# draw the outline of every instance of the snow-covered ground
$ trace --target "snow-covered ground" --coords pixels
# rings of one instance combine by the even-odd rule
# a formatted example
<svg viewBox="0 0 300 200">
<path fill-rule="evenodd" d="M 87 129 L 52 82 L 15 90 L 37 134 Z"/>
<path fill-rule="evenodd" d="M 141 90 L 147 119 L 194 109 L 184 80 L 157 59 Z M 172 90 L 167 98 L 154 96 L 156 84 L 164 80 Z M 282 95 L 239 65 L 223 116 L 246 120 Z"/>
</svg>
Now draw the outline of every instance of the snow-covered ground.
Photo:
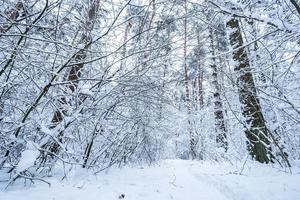
<svg viewBox="0 0 300 200">
<path fill-rule="evenodd" d="M 293 174 L 285 172 L 281 169 L 248 161 L 243 168 L 243 163 L 232 164 L 234 165 L 194 161 L 172 160 L 165 160 L 154 166 L 148 167 L 128 167 L 120 169 L 111 169 L 106 172 L 102 172 L 96 176 L 87 173 L 81 170 L 78 170 L 69 176 L 67 180 L 61 181 L 57 178 L 48 178 L 47 181 L 51 182 L 51 187 L 42 183 L 38 183 L 27 188 L 18 183 L 10 187 L 5 191 L 0 193 L 0 200 L 117 200 L 119 199 L 132 200 L 230 200 L 295 200 L 300 199 L 300 168 L 293 168 Z"/>
</svg>

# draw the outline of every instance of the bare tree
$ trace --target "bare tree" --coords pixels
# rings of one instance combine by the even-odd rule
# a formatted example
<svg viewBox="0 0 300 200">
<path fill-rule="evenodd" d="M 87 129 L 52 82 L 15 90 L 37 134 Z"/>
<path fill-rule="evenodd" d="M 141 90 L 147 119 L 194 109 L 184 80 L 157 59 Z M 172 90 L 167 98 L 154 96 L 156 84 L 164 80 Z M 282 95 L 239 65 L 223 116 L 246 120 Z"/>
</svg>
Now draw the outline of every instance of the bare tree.
<svg viewBox="0 0 300 200">
<path fill-rule="evenodd" d="M 83 62 L 87 56 L 88 50 L 92 41 L 92 35 L 91 35 L 97 16 L 100 6 L 100 0 L 89 0 L 88 5 L 87 11 L 87 15 L 85 21 L 83 25 L 81 42 L 85 48 L 82 49 L 74 55 L 73 60 L 74 63 L 71 67 L 66 78 L 68 83 L 66 89 L 75 94 L 78 87 L 78 83 L 80 79 L 84 66 Z M 51 128 L 53 128 L 63 121 L 65 115 L 67 115 L 68 107 L 68 103 L 65 97 L 59 98 L 59 109 L 55 112 L 51 122 L 52 122 Z M 48 148 L 53 153 L 57 154 L 59 151 L 60 143 L 63 143 L 63 136 L 64 132 L 62 130 L 57 137 L 58 142 L 53 141 Z M 87 159 L 89 155 L 90 150 L 87 150 L 84 157 Z M 92 140 L 88 145 L 87 149 L 91 148 L 93 142 L 93 138 Z M 85 159 L 84 166 L 87 164 Z M 82 102 L 82 99 L 78 100 Z M 45 144 L 48 146 L 50 144 Z"/>
</svg>

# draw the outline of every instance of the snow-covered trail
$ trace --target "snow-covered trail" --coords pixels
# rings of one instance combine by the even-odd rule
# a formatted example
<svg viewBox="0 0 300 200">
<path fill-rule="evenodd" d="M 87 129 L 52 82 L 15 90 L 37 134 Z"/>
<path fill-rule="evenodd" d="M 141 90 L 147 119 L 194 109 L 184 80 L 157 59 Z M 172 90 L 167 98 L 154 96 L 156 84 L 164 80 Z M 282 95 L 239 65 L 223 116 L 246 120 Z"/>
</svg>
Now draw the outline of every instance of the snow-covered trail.
<svg viewBox="0 0 300 200">
<path fill-rule="evenodd" d="M 141 168 L 133 167 L 135 168 L 112 169 L 105 173 L 100 174 L 96 177 L 81 170 L 78 170 L 69 176 L 68 180 L 61 182 L 54 178 L 46 179 L 53 185 L 49 188 L 48 186 L 41 183 L 26 189 L 21 185 L 17 185 L 10 187 L 8 191 L 0 192 L 0 200 L 105 200 L 118 200 L 123 193 L 125 200 L 221 200 L 293 200 L 300 199 L 300 179 L 299 168 L 294 168 L 294 174 L 289 174 L 268 166 L 251 163 L 247 163 L 241 175 L 238 175 L 242 167 L 241 162 L 235 166 L 227 164 L 220 164 L 204 162 L 175 160 L 162 161 L 158 166 Z"/>
</svg>

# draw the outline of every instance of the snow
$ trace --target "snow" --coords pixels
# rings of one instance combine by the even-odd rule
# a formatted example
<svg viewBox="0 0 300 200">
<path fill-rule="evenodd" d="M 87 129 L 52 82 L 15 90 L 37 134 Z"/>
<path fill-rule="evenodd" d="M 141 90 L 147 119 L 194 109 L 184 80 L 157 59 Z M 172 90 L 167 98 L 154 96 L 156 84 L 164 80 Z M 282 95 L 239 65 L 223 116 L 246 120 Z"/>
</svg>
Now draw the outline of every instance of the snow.
<svg viewBox="0 0 300 200">
<path fill-rule="evenodd" d="M 21 158 L 16 168 L 16 172 L 19 173 L 33 166 L 35 161 L 39 155 L 39 151 L 34 147 L 34 144 L 29 142 L 27 145 L 27 149 L 21 153 Z"/>
<path fill-rule="evenodd" d="M 293 169 L 293 174 L 288 173 L 270 166 L 262 165 L 248 161 L 244 168 L 242 163 L 238 163 L 234 165 L 223 163 L 224 164 L 194 161 L 172 160 L 166 160 L 155 166 L 149 167 L 128 167 L 120 169 L 111 169 L 106 172 L 102 172 L 96 176 L 87 172 L 82 169 L 70 174 L 67 180 L 61 181 L 54 177 L 45 179 L 51 183 L 51 188 L 41 182 L 26 188 L 20 186 L 14 185 L 7 190 L 0 193 L 1 200 L 23 200 L 25 196 L 26 199 L 35 200 L 109 200 L 119 199 L 123 193 L 124 199 L 133 200 L 236 200 L 288 200 L 300 198 L 300 172 L 299 168 Z"/>
<path fill-rule="evenodd" d="M 89 95 L 91 96 L 95 94 L 91 91 L 92 85 L 90 84 L 84 84 L 79 86 L 80 90 L 81 95 L 82 94 Z"/>
</svg>

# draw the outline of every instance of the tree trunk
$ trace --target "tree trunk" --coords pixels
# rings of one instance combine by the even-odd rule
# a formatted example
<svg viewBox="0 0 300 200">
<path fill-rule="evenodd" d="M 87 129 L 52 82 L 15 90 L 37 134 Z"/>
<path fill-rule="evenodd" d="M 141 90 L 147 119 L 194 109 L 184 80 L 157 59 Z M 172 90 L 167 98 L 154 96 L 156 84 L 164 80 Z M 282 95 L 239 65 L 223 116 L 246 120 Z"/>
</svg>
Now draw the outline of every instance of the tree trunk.
<svg viewBox="0 0 300 200">
<path fill-rule="evenodd" d="M 221 96 L 221 90 L 219 82 L 219 74 L 216 63 L 216 59 L 214 58 L 215 54 L 214 35 L 213 34 L 212 28 L 210 28 L 210 33 L 209 38 L 210 36 L 210 41 L 212 60 L 211 69 L 212 67 L 212 75 L 213 81 L 212 79 L 212 84 L 214 91 L 214 95 L 213 93 L 214 99 L 214 108 L 215 124 L 215 128 L 217 133 L 217 137 L 216 140 L 219 145 L 227 151 L 228 147 L 227 136 L 227 130 L 225 124 L 223 109 L 223 106 Z"/>
<path fill-rule="evenodd" d="M 74 62 L 80 64 L 73 65 L 70 70 L 66 78 L 68 82 L 67 89 L 74 93 L 76 92 L 78 85 L 79 80 L 81 76 L 84 65 L 83 62 L 87 55 L 88 45 L 91 41 L 91 35 L 97 15 L 99 8 L 100 0 L 89 0 L 90 2 L 88 13 L 85 24 L 84 25 L 84 29 L 82 35 L 82 42 L 87 47 L 78 52 L 74 57 Z M 65 97 L 62 97 L 59 101 L 59 109 L 55 111 L 52 120 L 51 119 L 52 124 L 50 128 L 54 128 L 62 122 L 67 112 L 68 103 Z M 49 147 L 49 150 L 53 153 L 57 154 L 59 152 L 60 146 L 55 140 Z M 63 141 L 63 136 L 64 134 L 62 130 L 58 135 L 57 138 L 60 143 L 64 142 Z M 48 145 L 50 144 L 45 144 Z"/>
<path fill-rule="evenodd" d="M 185 92 L 186 99 L 188 114 L 188 129 L 190 136 L 190 155 L 192 159 L 195 159 L 196 157 L 196 141 L 195 137 L 193 133 L 191 121 L 190 117 L 191 115 L 191 104 L 189 86 L 188 68 L 187 63 L 187 0 L 185 0 L 184 7 L 185 11 L 184 24 L 184 74 Z"/>
<path fill-rule="evenodd" d="M 203 68 L 201 67 L 200 56 L 200 52 L 198 52 L 198 56 L 200 57 L 197 58 L 198 72 L 198 78 L 197 76 L 198 84 L 198 95 L 199 109 L 201 109 L 202 108 L 204 103 L 203 92 Z M 197 34 L 197 42 L 198 48 L 201 48 L 200 39 L 200 32 L 198 29 Z M 198 49 L 199 51 L 201 50 L 199 49 Z"/>
<path fill-rule="evenodd" d="M 245 131 L 246 136 L 248 139 L 247 143 L 250 154 L 254 159 L 262 163 L 272 162 L 273 155 L 272 155 L 270 146 L 270 141 L 268 137 L 268 132 L 264 118 L 257 95 L 256 89 L 251 69 L 249 60 L 244 44 L 238 20 L 236 18 L 232 18 L 227 22 L 227 26 L 230 30 L 230 43 L 233 49 L 235 49 L 233 53 L 233 58 L 236 63 L 235 67 L 235 71 L 238 72 L 238 85 L 239 95 L 240 101 L 242 105 L 242 111 L 243 115 L 246 119 L 247 128 Z"/>
</svg>

